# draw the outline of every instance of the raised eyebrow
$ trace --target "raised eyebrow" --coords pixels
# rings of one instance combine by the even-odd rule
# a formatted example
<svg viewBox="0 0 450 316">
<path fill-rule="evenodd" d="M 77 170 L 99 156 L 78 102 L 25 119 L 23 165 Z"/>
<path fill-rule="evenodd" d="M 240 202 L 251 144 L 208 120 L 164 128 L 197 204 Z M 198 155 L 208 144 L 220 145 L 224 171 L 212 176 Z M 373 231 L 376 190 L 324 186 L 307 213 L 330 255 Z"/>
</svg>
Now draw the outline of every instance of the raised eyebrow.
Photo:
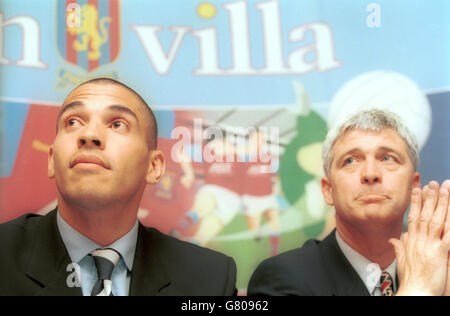
<svg viewBox="0 0 450 316">
<path fill-rule="evenodd" d="M 337 157 L 336 162 L 339 163 L 342 161 L 343 158 L 351 154 L 360 153 L 361 151 L 361 150 L 357 148 L 353 148 L 349 150 L 344 152 L 343 154 L 339 155 L 339 157 Z"/>
<path fill-rule="evenodd" d="M 63 106 L 63 107 L 60 111 L 58 115 L 57 121 L 59 121 L 59 120 L 64 113 L 69 110 L 74 108 L 86 106 L 85 105 L 82 101 L 75 101 Z"/>
<path fill-rule="evenodd" d="M 390 152 L 395 154 L 396 155 L 400 157 L 398 158 L 404 158 L 404 155 L 400 152 L 397 150 L 390 147 L 383 146 L 378 149 L 382 152 Z"/>
<path fill-rule="evenodd" d="M 134 112 L 130 109 L 127 107 L 120 105 L 110 105 L 109 107 L 108 105 L 108 109 L 115 111 L 118 111 L 123 113 L 128 114 L 134 117 L 135 120 L 139 122 L 138 118 L 135 112 Z"/>
<path fill-rule="evenodd" d="M 66 111 L 79 107 L 82 107 L 86 105 L 81 101 L 74 101 L 64 106 L 62 110 L 59 112 L 58 117 L 58 122 L 60 118 Z M 137 115 L 130 109 L 124 106 L 120 105 L 111 105 L 107 107 L 109 108 L 108 109 L 121 112 L 128 114 L 132 116 L 138 121 Z"/>
<path fill-rule="evenodd" d="M 384 146 L 383 146 L 379 148 L 379 151 L 385 151 L 383 152 L 388 151 L 390 151 L 395 153 L 398 151 L 390 147 Z"/>
</svg>

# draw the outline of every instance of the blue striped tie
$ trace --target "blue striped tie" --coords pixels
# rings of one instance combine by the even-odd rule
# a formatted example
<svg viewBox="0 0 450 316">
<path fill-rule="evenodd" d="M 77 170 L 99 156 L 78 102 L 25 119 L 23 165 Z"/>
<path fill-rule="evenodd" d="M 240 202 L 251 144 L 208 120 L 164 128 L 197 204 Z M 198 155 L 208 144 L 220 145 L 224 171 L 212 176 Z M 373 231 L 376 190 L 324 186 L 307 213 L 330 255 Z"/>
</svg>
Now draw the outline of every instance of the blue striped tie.
<svg viewBox="0 0 450 316">
<path fill-rule="evenodd" d="M 110 248 L 100 248 L 91 252 L 90 254 L 93 258 L 97 269 L 98 279 L 93 288 L 90 296 L 114 296 L 112 293 L 112 282 L 111 280 L 112 272 L 121 255 L 114 250 Z"/>
</svg>

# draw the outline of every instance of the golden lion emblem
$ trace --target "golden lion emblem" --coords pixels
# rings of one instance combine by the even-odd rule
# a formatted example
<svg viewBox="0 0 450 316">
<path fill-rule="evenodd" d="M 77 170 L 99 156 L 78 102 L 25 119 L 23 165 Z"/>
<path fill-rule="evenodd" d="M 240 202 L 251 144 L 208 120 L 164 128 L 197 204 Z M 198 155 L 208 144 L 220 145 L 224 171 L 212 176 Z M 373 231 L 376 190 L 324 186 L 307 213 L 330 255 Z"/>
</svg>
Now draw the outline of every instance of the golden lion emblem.
<svg viewBox="0 0 450 316">
<path fill-rule="evenodd" d="M 81 6 L 81 25 L 79 26 L 69 27 L 68 30 L 71 35 L 81 35 L 81 40 L 74 41 L 73 48 L 77 51 L 88 51 L 88 59 L 94 61 L 98 60 L 101 56 L 100 49 L 101 46 L 108 41 L 108 33 L 105 24 L 112 21 L 110 17 L 102 17 L 98 23 L 98 11 L 95 6 L 86 4 L 86 5 Z M 96 28 L 99 24 L 100 31 Z"/>
</svg>

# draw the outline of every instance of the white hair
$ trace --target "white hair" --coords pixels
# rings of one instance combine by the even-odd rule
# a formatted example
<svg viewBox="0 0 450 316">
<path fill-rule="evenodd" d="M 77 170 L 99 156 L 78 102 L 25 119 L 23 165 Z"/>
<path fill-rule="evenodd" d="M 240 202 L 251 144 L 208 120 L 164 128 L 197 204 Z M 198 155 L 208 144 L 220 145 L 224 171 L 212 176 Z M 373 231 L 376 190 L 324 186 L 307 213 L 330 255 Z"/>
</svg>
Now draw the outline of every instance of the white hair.
<svg viewBox="0 0 450 316">
<path fill-rule="evenodd" d="M 349 131 L 356 130 L 362 130 L 366 131 L 379 132 L 385 129 L 392 129 L 400 135 L 407 145 L 409 157 L 414 167 L 414 170 L 417 170 L 419 162 L 418 145 L 416 138 L 402 122 L 401 118 L 393 113 L 385 110 L 371 109 L 373 110 L 362 111 L 355 114 L 348 118 L 341 124 L 339 124 L 330 129 L 323 144 L 322 153 L 323 168 L 326 176 L 329 177 L 332 163 L 333 161 L 333 154 L 332 149 L 337 140 Z"/>
</svg>

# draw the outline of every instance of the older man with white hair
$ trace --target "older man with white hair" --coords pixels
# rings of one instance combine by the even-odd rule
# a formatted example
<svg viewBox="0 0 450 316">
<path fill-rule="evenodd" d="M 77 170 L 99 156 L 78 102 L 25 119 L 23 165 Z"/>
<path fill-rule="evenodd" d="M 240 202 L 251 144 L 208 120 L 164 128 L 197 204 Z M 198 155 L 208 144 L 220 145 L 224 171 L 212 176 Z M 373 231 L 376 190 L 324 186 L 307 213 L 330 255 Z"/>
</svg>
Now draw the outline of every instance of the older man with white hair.
<svg viewBox="0 0 450 316">
<path fill-rule="evenodd" d="M 261 263 L 251 278 L 248 290 L 249 295 L 359 295 L 384 296 L 422 294 L 443 295 L 447 273 L 448 251 L 450 247 L 450 232 L 445 237 L 444 224 L 447 212 L 450 181 L 445 181 L 438 194 L 439 184 L 432 182 L 421 191 L 418 167 L 418 146 L 415 138 L 397 115 L 382 110 L 369 110 L 357 113 L 330 130 L 324 143 L 322 156 L 325 175 L 320 182 L 324 200 L 336 209 L 336 229 L 322 241 L 309 240 L 302 247 L 269 259 Z M 433 271 L 426 270 L 426 262 L 416 267 L 413 262 L 424 253 L 430 234 L 434 234 L 433 245 L 424 258 L 428 258 L 440 278 L 432 278 Z M 402 232 L 404 215 L 412 201 L 413 213 L 410 218 L 410 223 L 414 229 L 410 236 L 399 241 Z M 440 223 L 432 230 L 425 229 L 432 221 Z M 399 259 L 399 274 L 397 275 L 396 252 Z M 416 227 L 420 221 L 420 230 Z"/>
</svg>

